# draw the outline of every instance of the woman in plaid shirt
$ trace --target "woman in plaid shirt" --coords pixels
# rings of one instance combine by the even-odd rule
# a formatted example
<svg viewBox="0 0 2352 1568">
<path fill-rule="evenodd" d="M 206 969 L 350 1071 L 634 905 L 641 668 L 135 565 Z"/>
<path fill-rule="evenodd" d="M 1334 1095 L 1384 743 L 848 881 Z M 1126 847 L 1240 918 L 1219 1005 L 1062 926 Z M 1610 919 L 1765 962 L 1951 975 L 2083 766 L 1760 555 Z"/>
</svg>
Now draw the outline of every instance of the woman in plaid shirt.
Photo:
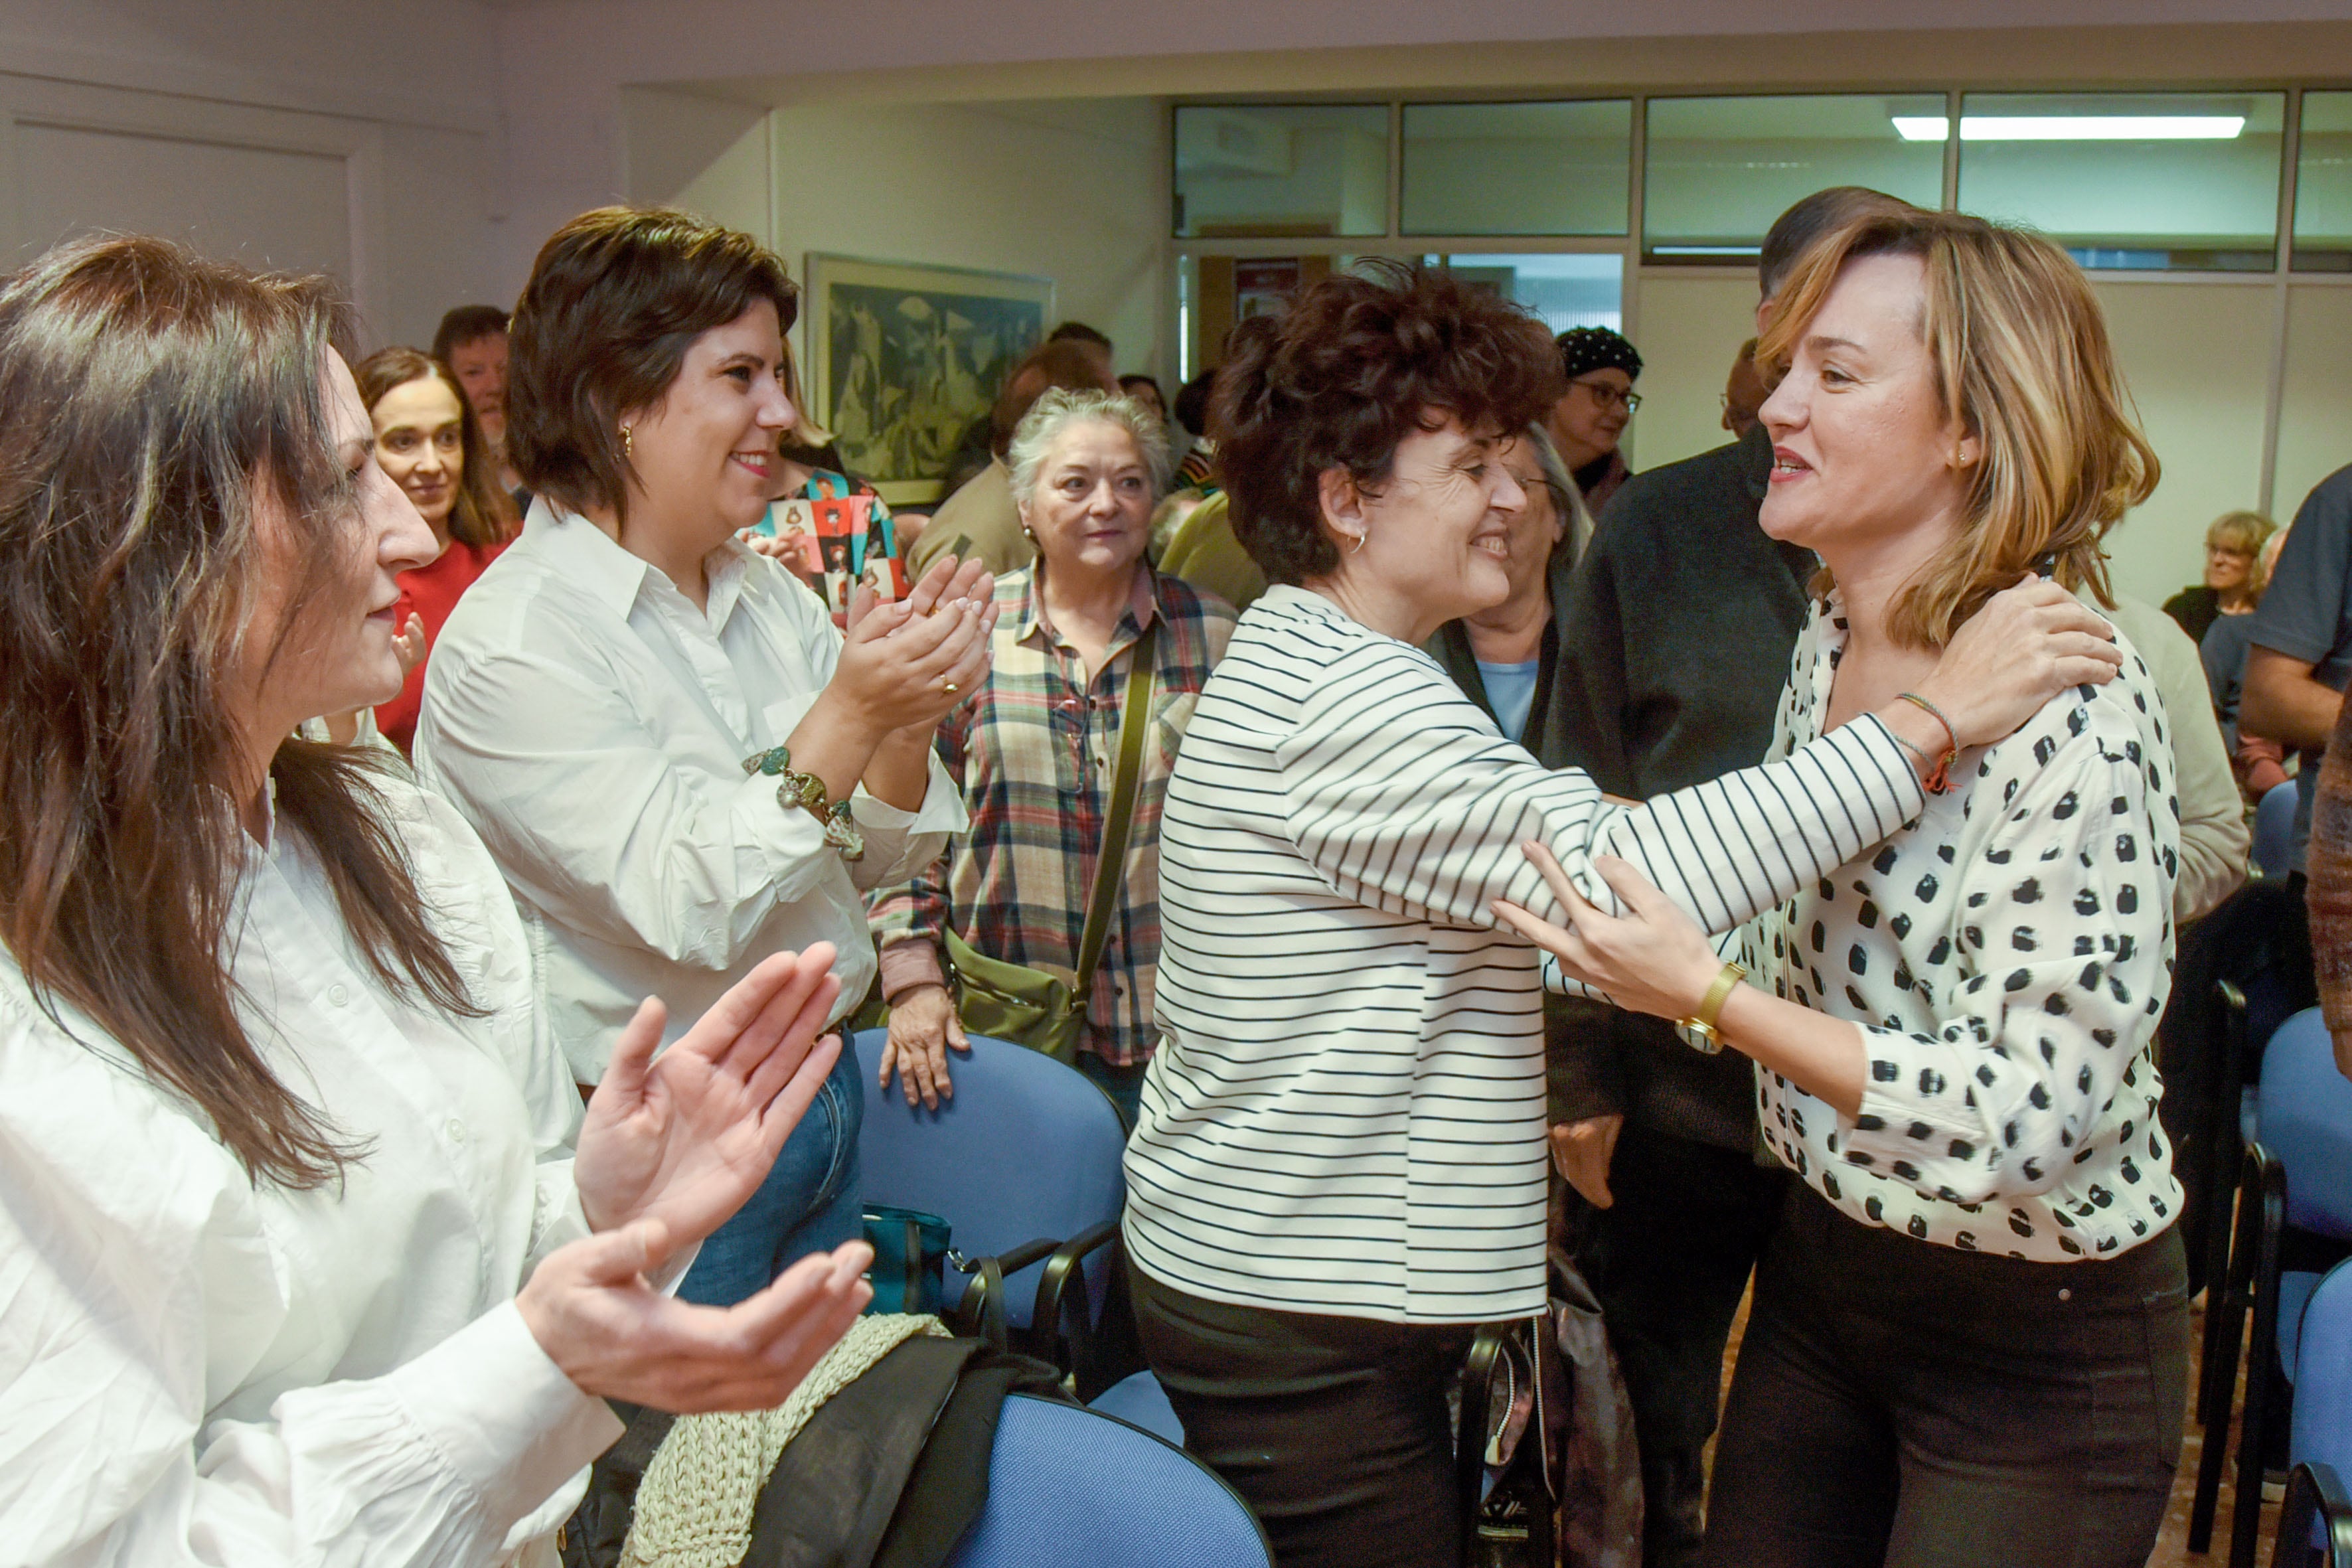
<svg viewBox="0 0 2352 1568">
<path fill-rule="evenodd" d="M 1153 508 L 1167 484 L 1171 462 L 1162 424 L 1131 398 L 1094 392 L 1050 391 L 1021 422 L 1009 452 L 1013 490 L 1039 562 L 997 579 L 992 671 L 984 685 L 938 726 L 936 748 L 963 792 L 972 825 L 944 858 L 906 884 L 876 891 L 871 905 L 891 1024 L 880 1080 L 898 1068 L 909 1103 L 951 1093 L 946 1049 L 966 1047 L 942 963 L 940 931 L 947 926 L 991 958 L 1074 972 L 1110 800 L 1132 646 L 1155 618 L 1153 719 L 1127 854 L 1123 891 L 1094 981 L 1079 1062 L 1131 1120 L 1153 1044 L 1153 976 L 1160 948 L 1158 883 L 1160 818 L 1166 781 L 1200 690 L 1233 634 L 1234 610 L 1154 570 L 1144 555 Z"/>
</svg>

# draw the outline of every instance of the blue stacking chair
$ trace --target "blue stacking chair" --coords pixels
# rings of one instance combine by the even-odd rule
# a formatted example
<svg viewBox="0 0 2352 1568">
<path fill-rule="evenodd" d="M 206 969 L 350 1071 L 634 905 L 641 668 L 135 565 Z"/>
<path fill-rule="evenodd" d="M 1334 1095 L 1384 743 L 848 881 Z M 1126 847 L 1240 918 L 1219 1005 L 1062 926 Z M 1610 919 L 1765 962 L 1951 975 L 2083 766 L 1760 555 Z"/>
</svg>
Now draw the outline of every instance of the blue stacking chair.
<svg viewBox="0 0 2352 1568">
<path fill-rule="evenodd" d="M 1093 1410 L 1018 1394 L 1006 1398 L 995 1434 L 986 1500 L 981 1515 L 949 1561 L 953 1568 L 1272 1568 L 1271 1545 L 1244 1503 L 1219 1477 L 1182 1450 L 1139 1428 Z"/>
<path fill-rule="evenodd" d="M 2296 784 L 2290 779 L 2268 789 L 2257 805 L 2253 827 L 2251 861 L 2264 879 L 2280 879 L 2288 876 L 2293 824 L 2297 804 Z"/>
<path fill-rule="evenodd" d="M 956 1252 L 998 1261 L 1003 1288 L 996 1300 L 973 1300 L 983 1277 L 947 1279 L 948 1308 L 972 1321 L 1001 1321 L 1018 1348 L 1059 1362 L 1052 1342 L 1070 1327 L 1090 1328 L 1101 1314 L 1125 1194 L 1122 1163 L 1126 1131 L 1114 1103 L 1083 1073 L 1019 1045 L 972 1036 L 969 1056 L 950 1052 L 949 1071 L 956 1091 L 934 1110 L 907 1104 L 896 1078 L 887 1090 L 876 1082 L 886 1032 L 870 1029 L 852 1037 L 867 1100 L 859 1144 L 865 1197 L 871 1203 L 935 1214 L 949 1222 Z"/>
<path fill-rule="evenodd" d="M 2304 1309 L 2320 1280 L 2319 1273 L 2283 1268 L 2282 1248 L 2290 1230 L 2337 1244 L 2352 1243 L 2352 1085 L 2336 1066 L 2331 1037 L 2317 1009 L 2308 1009 L 2289 1018 L 2271 1038 L 2264 1055 L 2256 1141 L 2246 1151 L 2232 1256 L 2226 1279 L 2214 1282 L 2208 1295 L 2208 1315 L 2223 1314 L 2204 1373 L 2205 1439 L 2190 1522 L 2189 1550 L 2201 1553 L 2210 1541 L 2244 1312 L 2253 1310 L 2244 1409 L 2240 1430 L 2231 1568 L 2252 1568 L 2257 1549 L 2263 1445 L 2273 1419 L 2267 1390 L 2273 1363 L 2293 1378 L 2298 1366 Z"/>
<path fill-rule="evenodd" d="M 2352 1500 L 2347 1500 L 2341 1478 L 2352 1474 L 2352 1261 L 2333 1268 L 2314 1289 L 2301 1313 L 2294 1338 L 2294 1398 L 2290 1438 L 2291 1480 L 2271 1559 L 2274 1568 L 2352 1568 Z"/>
</svg>

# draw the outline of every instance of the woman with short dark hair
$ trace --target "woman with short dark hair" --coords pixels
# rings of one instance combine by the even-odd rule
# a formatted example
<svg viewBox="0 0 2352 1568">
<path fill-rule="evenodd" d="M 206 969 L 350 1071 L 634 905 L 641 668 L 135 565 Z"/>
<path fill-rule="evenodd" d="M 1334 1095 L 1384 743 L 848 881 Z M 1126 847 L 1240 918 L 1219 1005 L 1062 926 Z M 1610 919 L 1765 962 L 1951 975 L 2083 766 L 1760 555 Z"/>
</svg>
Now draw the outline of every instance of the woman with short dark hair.
<svg viewBox="0 0 2352 1568">
<path fill-rule="evenodd" d="M 785 568 L 737 542 L 770 506 L 780 434 L 794 422 L 781 380 L 797 294 L 779 258 L 750 237 L 677 212 L 613 207 L 583 215 L 544 246 L 513 316 L 509 450 L 536 497 L 522 535 L 472 587 L 445 629 L 429 669 L 416 765 L 478 827 L 539 939 L 551 1026 L 583 1086 L 602 1079 L 608 1033 L 649 992 L 688 1016 L 773 951 L 830 942 L 837 951 L 844 1015 L 864 999 L 877 968 L 861 894 L 929 863 L 965 820 L 960 795 L 930 752 L 933 726 L 986 676 L 991 582 L 975 567 L 942 561 L 901 601 L 881 605 L 866 588 L 845 595 L 846 633 Z M 837 1246 L 861 1229 L 856 1142 L 863 1091 L 846 1055 L 753 1201 L 706 1244 L 680 1290 L 688 1300 L 726 1303 L 752 1294 L 796 1256 Z"/>
<path fill-rule="evenodd" d="M 784 1397 L 866 1300 L 864 1246 L 845 1247 L 730 1312 L 686 1307 L 650 1284 L 751 1191 L 825 1074 L 835 1047 L 815 1042 L 835 991 L 824 950 L 772 959 L 648 1067 L 662 1019 L 650 1006 L 612 1032 L 613 1079 L 583 1110 L 538 1011 L 530 943 L 497 873 L 463 822 L 374 752 L 288 738 L 305 716 L 372 705 L 396 690 L 395 574 L 429 556 L 434 538 L 379 463 L 324 280 L 257 277 L 150 238 L 112 238 L 56 249 L 0 284 L 0 404 L 45 415 L 0 426 L 0 773 L 13 807 L 0 818 L 0 1136 L 9 1190 L 0 1212 L 0 1396 L 8 1409 L 0 1494 L 12 1562 L 162 1564 L 551 1565 L 581 1469 L 621 1432 L 604 1399 L 703 1410 L 767 1408 Z"/>
<path fill-rule="evenodd" d="M 1249 608 L 1202 696 L 1169 785 L 1162 833 L 1160 1029 L 1127 1160 L 1126 1244 L 1143 1345 L 1197 1452 L 1252 1501 L 1286 1565 L 1455 1564 L 1460 1544 L 1445 1394 L 1475 1324 L 1542 1310 L 1545 1184 L 1541 1005 L 1535 947 L 1499 924 L 1495 900 L 1544 897 L 1522 842 L 1548 843 L 1596 894 L 1595 855 L 1633 858 L 1705 926 L 1726 931 L 1790 896 L 1916 816 L 1945 738 L 1941 721 L 1894 699 L 1790 758 L 1626 810 L 1574 769 L 1553 772 L 1504 737 L 1419 647 L 1442 626 L 1507 598 L 1507 533 L 1527 500 L 1499 450 L 1558 399 L 1558 357 L 1539 322 L 1445 273 L 1389 270 L 1317 282 L 1282 317 L 1244 323 L 1218 384 L 1218 426 L 1236 535 L 1275 585 Z M 2002 734 L 2053 691 L 2114 672 L 2103 625 L 2053 584 L 2017 588 L 1957 638 L 1920 689 L 1968 744 Z"/>
</svg>

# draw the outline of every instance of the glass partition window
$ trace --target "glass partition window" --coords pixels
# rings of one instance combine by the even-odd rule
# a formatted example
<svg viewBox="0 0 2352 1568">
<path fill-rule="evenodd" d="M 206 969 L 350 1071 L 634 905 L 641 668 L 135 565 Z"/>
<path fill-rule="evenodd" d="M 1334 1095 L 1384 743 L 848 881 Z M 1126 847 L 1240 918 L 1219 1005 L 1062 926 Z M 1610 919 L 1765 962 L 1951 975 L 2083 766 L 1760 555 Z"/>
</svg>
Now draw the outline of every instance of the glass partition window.
<svg viewBox="0 0 2352 1568">
<path fill-rule="evenodd" d="M 1968 94 L 1961 106 L 1959 207 L 1968 213 L 2031 224 L 2061 241 L 2087 268 L 2146 269 L 2268 270 L 2274 265 L 2284 101 L 2280 93 L 2198 94 Z"/>
<path fill-rule="evenodd" d="M 1178 237 L 1238 238 L 1381 235 L 1389 232 L 1389 108 L 1385 105 L 1214 105 L 1180 108 L 1175 111 L 1174 231 Z"/>
<path fill-rule="evenodd" d="M 1550 102 L 1407 104 L 1402 110 L 1402 233 L 1416 235 L 1622 236 L 1628 227 L 1632 108 L 1630 100 Z"/>
<path fill-rule="evenodd" d="M 2352 91 L 2305 92 L 2301 99 L 2301 123 L 2294 229 L 2293 267 L 2297 270 L 2352 272 Z"/>
<path fill-rule="evenodd" d="M 1580 326 L 1622 330 L 1622 258 L 1614 252 L 1568 254 L 1462 254 L 1423 257 L 1423 265 L 1446 267 L 1457 279 L 1491 289 L 1541 318 L 1554 335 Z"/>
<path fill-rule="evenodd" d="M 1932 142 L 1909 139 L 1897 121 L 1942 118 L 1947 100 L 1939 94 L 1763 96 L 1651 100 L 1646 106 L 1643 229 L 1644 259 L 1669 262 L 1742 262 L 1755 258 L 1771 224 L 1792 203 L 1828 185 L 1867 185 L 1930 208 L 1941 205 L 1944 150 L 1940 130 Z"/>
</svg>

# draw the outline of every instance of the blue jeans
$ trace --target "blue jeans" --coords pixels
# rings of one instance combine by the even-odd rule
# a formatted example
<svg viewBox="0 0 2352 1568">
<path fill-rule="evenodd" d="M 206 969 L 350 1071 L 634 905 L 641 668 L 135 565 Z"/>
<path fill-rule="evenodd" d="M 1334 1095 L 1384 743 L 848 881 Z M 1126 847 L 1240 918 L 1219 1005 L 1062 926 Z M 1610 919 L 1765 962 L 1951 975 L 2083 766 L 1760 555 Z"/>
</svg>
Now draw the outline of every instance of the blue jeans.
<svg viewBox="0 0 2352 1568">
<path fill-rule="evenodd" d="M 794 1261 L 857 1238 L 863 1235 L 862 1196 L 857 1146 L 865 1098 L 855 1053 L 845 1048 L 814 1100 L 791 1134 L 761 1185 L 736 1214 L 708 1237 L 677 1292 L 682 1300 L 704 1305 L 730 1306 L 756 1294 Z"/>
</svg>

